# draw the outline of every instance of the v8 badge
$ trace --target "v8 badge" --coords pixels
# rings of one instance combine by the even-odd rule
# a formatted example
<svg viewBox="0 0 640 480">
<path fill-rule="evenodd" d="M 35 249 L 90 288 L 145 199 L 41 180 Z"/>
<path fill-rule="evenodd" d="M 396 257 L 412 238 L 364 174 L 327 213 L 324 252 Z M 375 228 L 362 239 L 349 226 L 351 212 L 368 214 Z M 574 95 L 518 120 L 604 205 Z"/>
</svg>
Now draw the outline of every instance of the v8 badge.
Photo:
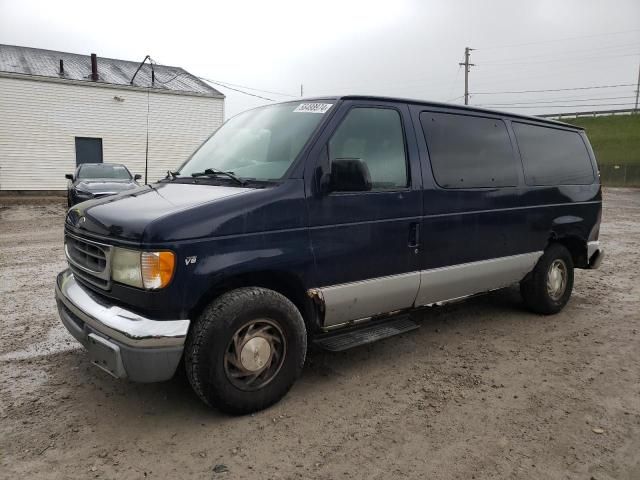
<svg viewBox="0 0 640 480">
<path fill-rule="evenodd" d="M 197 260 L 197 256 L 189 256 L 185 258 L 185 265 L 187 266 L 191 264 L 196 264 Z"/>
</svg>

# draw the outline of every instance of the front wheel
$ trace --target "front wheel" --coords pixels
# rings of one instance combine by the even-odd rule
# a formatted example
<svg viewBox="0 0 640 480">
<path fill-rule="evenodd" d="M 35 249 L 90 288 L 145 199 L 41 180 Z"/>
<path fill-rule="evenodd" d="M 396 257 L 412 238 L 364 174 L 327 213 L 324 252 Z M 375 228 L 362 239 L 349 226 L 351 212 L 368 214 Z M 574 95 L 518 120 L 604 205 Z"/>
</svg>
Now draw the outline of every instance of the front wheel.
<svg viewBox="0 0 640 480">
<path fill-rule="evenodd" d="M 197 321 L 189 335 L 185 349 L 185 367 L 190 384 L 198 396 L 207 404 L 231 414 L 245 414 L 266 408 L 281 399 L 288 391 L 301 373 L 306 354 L 306 329 L 299 311 L 286 297 L 274 291 L 256 286 L 234 290 L 222 295 L 208 306 Z"/>
<path fill-rule="evenodd" d="M 560 244 L 554 243 L 547 248 L 532 271 L 520 284 L 521 293 L 528 308 L 537 313 L 548 315 L 557 313 L 565 306 L 571 296 L 574 279 L 574 268 L 571 255 L 567 248 Z"/>
</svg>

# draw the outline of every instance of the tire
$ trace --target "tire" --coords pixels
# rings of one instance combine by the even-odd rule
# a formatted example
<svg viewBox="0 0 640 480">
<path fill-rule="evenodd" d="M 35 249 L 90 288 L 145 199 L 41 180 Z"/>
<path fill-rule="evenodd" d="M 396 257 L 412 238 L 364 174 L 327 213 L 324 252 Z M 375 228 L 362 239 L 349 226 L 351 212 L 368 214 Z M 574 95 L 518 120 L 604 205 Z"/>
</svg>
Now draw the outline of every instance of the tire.
<svg viewBox="0 0 640 480">
<path fill-rule="evenodd" d="M 305 325 L 300 313 L 293 303 L 277 292 L 263 288 L 249 287 L 227 292 L 211 303 L 199 317 L 188 336 L 185 348 L 185 366 L 188 380 L 195 392 L 204 403 L 230 414 L 245 414 L 264 409 L 280 400 L 289 390 L 302 371 L 306 355 L 307 337 Z"/>
<path fill-rule="evenodd" d="M 567 248 L 560 244 L 554 242 L 545 251 L 532 271 L 520 284 L 521 293 L 527 307 L 534 312 L 546 315 L 555 314 L 562 310 L 567 303 L 571 295 L 574 281 L 574 267 L 571 255 Z M 564 282 L 563 288 L 559 285 Z M 564 275 L 564 279 L 559 280 Z"/>
</svg>

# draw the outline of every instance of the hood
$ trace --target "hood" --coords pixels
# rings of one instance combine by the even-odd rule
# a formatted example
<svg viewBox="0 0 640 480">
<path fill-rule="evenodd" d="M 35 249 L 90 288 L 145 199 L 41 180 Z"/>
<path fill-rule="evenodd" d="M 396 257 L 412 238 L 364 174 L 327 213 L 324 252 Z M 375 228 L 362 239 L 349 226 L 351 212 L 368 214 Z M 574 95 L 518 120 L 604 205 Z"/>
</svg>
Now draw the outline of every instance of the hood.
<svg viewBox="0 0 640 480">
<path fill-rule="evenodd" d="M 253 192 L 255 189 L 225 186 L 169 183 L 163 183 L 140 187 L 116 195 L 80 203 L 69 210 L 66 221 L 67 225 L 80 233 L 84 232 L 100 236 L 107 236 L 127 240 L 140 241 L 148 225 L 161 218 L 200 206 L 219 202 L 224 199 Z"/>
<path fill-rule="evenodd" d="M 103 180 L 87 180 L 78 182 L 75 186 L 76 190 L 81 191 L 89 192 L 93 194 L 119 192 L 133 189 L 139 186 L 132 180 L 123 180 L 105 179 Z"/>
</svg>

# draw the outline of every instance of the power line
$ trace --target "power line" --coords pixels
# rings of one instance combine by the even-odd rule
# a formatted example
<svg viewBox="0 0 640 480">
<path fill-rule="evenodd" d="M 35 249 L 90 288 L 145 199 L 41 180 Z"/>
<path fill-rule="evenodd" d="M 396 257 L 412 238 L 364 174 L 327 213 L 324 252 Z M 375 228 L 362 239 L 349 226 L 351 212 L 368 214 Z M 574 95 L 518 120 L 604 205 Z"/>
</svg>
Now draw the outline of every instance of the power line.
<svg viewBox="0 0 640 480">
<path fill-rule="evenodd" d="M 452 102 L 456 100 L 460 99 L 464 97 L 464 95 L 460 95 L 460 96 L 450 99 L 446 100 L 446 102 Z"/>
<path fill-rule="evenodd" d="M 627 57 L 633 56 L 634 57 L 640 55 L 640 52 L 633 52 L 635 53 L 612 55 L 591 56 L 585 57 L 580 57 L 576 58 L 572 57 L 560 58 L 556 58 L 547 60 L 529 61 L 516 61 L 482 62 L 479 66 L 490 66 L 517 65 L 519 64 L 530 65 L 546 63 L 565 62 L 575 62 L 590 61 L 595 59 Z"/>
<path fill-rule="evenodd" d="M 260 92 L 285 96 L 293 98 L 297 98 L 296 96 L 280 92 L 259 89 L 224 81 L 214 80 L 196 76 L 196 77 L 203 81 L 230 89 L 244 94 L 271 101 L 277 101 L 272 99 L 240 90 L 238 89 L 243 89 Z M 187 72 L 179 72 L 167 80 L 157 82 L 160 83 L 165 84 L 173 81 L 180 77 L 192 75 Z M 149 56 L 150 63 L 158 65 L 158 63 Z M 231 88 L 236 87 L 238 88 Z"/>
<path fill-rule="evenodd" d="M 455 75 L 453 82 L 451 83 L 451 87 L 449 91 L 447 96 L 451 96 L 455 87 L 458 76 L 462 65 L 459 64 L 458 68 Z M 461 97 L 457 97 L 455 98 L 459 98 Z"/>
<path fill-rule="evenodd" d="M 605 46 L 586 49 L 572 50 L 566 50 L 559 52 L 550 52 L 553 54 L 557 53 L 560 54 L 567 54 L 601 52 L 604 53 L 610 50 L 618 50 L 632 48 L 636 48 L 640 46 L 640 43 L 635 42 L 633 43 L 629 43 Z M 502 58 L 497 59 L 498 62 L 505 62 L 525 59 L 538 58 L 548 58 L 549 52 L 544 54 L 528 55 L 523 56 Z M 482 62 L 482 64 L 497 63 L 492 61 L 490 62 Z"/>
<path fill-rule="evenodd" d="M 543 101 L 525 102 L 502 103 L 480 104 L 476 106 L 503 106 L 522 105 L 545 104 L 561 103 L 565 103 L 569 100 L 576 102 L 601 101 L 599 100 L 612 100 L 631 99 L 635 98 L 635 96 L 606 97 L 583 99 L 563 99 Z"/>
<path fill-rule="evenodd" d="M 607 106 L 605 107 L 612 106 L 624 106 L 633 105 L 633 102 L 629 102 L 625 103 L 617 103 L 607 104 L 608 103 L 601 104 L 592 104 L 570 105 L 550 105 L 530 106 L 526 105 L 516 106 L 509 106 L 510 110 L 512 108 L 559 108 L 588 107 Z M 483 105 L 484 107 L 488 107 L 492 108 L 494 105 Z"/>
<path fill-rule="evenodd" d="M 216 80 L 209 80 L 213 83 L 217 83 L 221 85 L 229 85 L 233 87 L 254 91 L 270 94 L 280 95 L 289 97 L 294 98 L 298 98 L 297 96 L 289 94 L 276 91 L 265 90 L 232 83 L 224 81 Z"/>
<path fill-rule="evenodd" d="M 216 85 L 221 86 L 230 90 L 232 90 L 242 94 L 270 101 L 275 102 L 276 100 L 266 97 L 248 92 L 225 85 L 219 82 L 214 81 L 203 77 L 196 77 L 203 81 Z"/>
<path fill-rule="evenodd" d="M 580 87 L 553 89 L 529 90 L 512 91 L 490 92 L 472 92 L 472 95 L 483 95 L 506 94 L 535 93 L 548 92 L 571 91 L 610 88 L 633 86 L 636 84 L 614 84 L 612 85 L 604 85 L 596 86 Z"/>
<path fill-rule="evenodd" d="M 589 35 L 569 37 L 532 42 L 529 42 L 517 44 L 499 45 L 495 46 L 481 47 L 478 49 L 483 50 L 490 50 L 504 48 L 518 47 L 531 45 L 535 45 L 558 42 L 563 41 L 597 37 L 630 33 L 640 32 L 640 29 L 634 29 L 632 30 L 621 31 L 615 32 L 609 32 Z"/>
</svg>

